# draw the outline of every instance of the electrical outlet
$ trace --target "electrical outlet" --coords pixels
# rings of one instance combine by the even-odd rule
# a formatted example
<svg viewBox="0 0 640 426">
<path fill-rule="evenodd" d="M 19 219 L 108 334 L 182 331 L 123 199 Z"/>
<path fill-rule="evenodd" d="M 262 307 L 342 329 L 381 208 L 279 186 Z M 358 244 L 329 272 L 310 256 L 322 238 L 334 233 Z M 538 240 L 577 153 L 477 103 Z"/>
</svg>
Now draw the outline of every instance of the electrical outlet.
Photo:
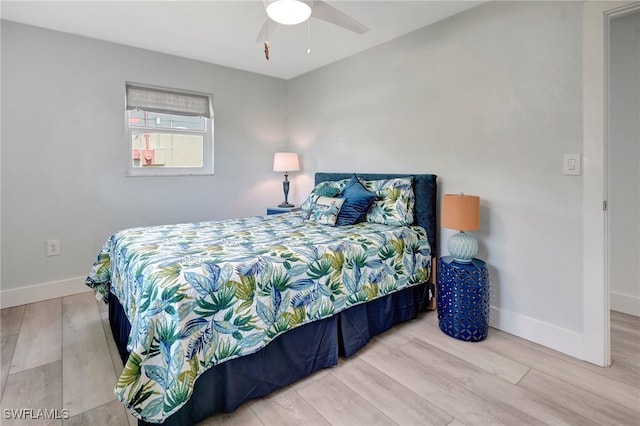
<svg viewBox="0 0 640 426">
<path fill-rule="evenodd" d="M 55 256 L 60 255 L 60 241 L 56 239 L 57 240 L 47 240 L 46 243 L 46 256 Z"/>
</svg>

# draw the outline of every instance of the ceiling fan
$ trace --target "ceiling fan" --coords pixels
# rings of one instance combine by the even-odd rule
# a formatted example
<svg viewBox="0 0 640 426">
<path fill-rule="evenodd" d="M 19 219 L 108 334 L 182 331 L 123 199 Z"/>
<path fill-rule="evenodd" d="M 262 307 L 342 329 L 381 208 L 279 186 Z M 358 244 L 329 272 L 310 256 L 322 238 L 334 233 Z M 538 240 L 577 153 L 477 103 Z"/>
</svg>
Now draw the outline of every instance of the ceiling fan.
<svg viewBox="0 0 640 426">
<path fill-rule="evenodd" d="M 322 0 L 264 0 L 265 9 L 267 14 L 267 18 L 260 31 L 256 40 L 258 42 L 264 40 L 265 56 L 268 61 L 270 45 L 267 37 L 276 30 L 279 24 L 288 25 L 296 25 L 308 21 L 311 17 L 316 18 L 341 27 L 358 34 L 363 34 L 370 29 L 366 26 Z M 310 54 L 310 47 L 306 52 Z"/>
</svg>

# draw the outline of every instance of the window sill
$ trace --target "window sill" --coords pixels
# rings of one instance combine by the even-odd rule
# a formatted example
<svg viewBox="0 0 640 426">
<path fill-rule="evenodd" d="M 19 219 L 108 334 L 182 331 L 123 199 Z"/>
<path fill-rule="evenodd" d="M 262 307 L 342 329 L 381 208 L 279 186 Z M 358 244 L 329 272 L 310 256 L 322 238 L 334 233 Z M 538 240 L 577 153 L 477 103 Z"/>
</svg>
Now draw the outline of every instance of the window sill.
<svg viewBox="0 0 640 426">
<path fill-rule="evenodd" d="M 158 170 L 146 169 L 141 170 L 127 170 L 126 177 L 164 177 L 187 176 L 212 176 L 215 174 L 214 171 L 208 171 L 184 169 L 166 169 Z"/>
</svg>

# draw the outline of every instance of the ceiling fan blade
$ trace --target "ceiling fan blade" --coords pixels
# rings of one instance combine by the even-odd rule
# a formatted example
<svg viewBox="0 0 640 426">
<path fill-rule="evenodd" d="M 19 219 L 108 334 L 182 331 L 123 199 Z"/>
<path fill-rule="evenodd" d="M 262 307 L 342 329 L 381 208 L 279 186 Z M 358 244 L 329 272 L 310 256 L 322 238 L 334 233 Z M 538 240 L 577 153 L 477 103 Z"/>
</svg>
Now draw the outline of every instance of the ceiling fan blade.
<svg viewBox="0 0 640 426">
<path fill-rule="evenodd" d="M 312 17 L 328 22 L 359 34 L 363 34 L 369 30 L 369 28 L 353 18 L 347 15 L 330 5 L 321 0 L 315 0 L 313 6 Z"/>
<path fill-rule="evenodd" d="M 267 36 L 267 25 L 268 27 L 268 33 L 269 37 L 274 34 L 277 29 L 279 26 L 279 24 L 272 20 L 268 18 L 267 18 L 264 23 L 259 32 L 256 39 L 256 42 L 262 42 L 266 40 Z"/>
</svg>

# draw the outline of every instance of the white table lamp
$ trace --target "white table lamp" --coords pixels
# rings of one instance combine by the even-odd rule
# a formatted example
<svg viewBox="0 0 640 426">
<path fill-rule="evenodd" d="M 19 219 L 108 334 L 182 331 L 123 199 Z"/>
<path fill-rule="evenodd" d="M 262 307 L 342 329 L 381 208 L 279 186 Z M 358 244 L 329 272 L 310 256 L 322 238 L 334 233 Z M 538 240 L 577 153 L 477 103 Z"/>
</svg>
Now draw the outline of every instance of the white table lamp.
<svg viewBox="0 0 640 426">
<path fill-rule="evenodd" d="M 300 171 L 298 154 L 289 152 L 278 152 L 274 154 L 273 171 L 276 172 L 284 172 L 285 178 L 283 182 L 284 202 L 278 205 L 278 207 L 293 207 L 293 204 L 289 203 L 288 200 L 289 187 L 290 183 L 288 180 L 288 173 L 294 171 Z"/>
</svg>

